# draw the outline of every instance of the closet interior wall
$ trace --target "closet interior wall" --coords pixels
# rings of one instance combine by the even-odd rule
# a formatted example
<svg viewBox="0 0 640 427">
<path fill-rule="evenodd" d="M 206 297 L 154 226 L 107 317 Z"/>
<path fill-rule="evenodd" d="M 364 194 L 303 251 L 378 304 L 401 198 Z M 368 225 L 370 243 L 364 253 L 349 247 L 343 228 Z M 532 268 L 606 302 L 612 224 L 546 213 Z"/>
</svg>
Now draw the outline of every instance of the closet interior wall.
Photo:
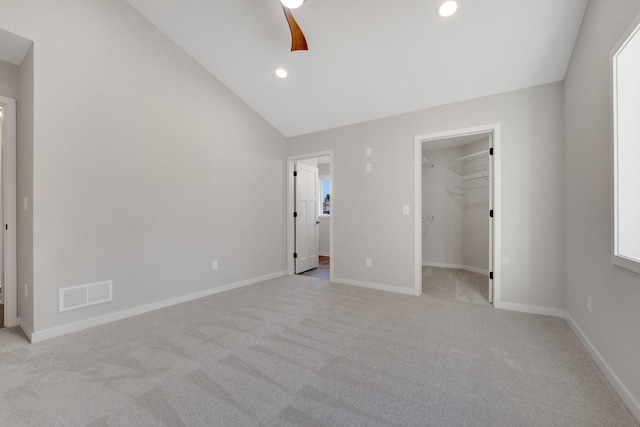
<svg viewBox="0 0 640 427">
<path fill-rule="evenodd" d="M 425 151 L 425 159 L 422 176 L 423 248 L 423 265 L 439 267 L 460 268 L 488 275 L 489 261 L 489 158 L 488 153 L 490 142 L 487 138 L 461 146 Z"/>
</svg>

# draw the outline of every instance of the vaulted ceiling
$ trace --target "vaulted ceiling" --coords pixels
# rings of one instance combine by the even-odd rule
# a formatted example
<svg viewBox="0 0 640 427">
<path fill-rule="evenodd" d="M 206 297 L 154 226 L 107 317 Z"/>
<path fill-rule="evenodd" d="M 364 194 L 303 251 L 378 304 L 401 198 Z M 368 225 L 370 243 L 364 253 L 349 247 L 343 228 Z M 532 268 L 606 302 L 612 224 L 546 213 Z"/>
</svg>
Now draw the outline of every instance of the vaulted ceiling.
<svg viewBox="0 0 640 427">
<path fill-rule="evenodd" d="M 125 0 L 287 137 L 497 93 L 563 80 L 588 0 L 459 0 L 459 11 L 451 18 L 441 18 L 435 13 L 440 0 L 309 0 L 293 12 L 308 41 L 309 51 L 290 52 L 290 35 L 279 0 Z M 290 76 L 280 80 L 274 72 L 277 67 L 286 68 Z"/>
</svg>

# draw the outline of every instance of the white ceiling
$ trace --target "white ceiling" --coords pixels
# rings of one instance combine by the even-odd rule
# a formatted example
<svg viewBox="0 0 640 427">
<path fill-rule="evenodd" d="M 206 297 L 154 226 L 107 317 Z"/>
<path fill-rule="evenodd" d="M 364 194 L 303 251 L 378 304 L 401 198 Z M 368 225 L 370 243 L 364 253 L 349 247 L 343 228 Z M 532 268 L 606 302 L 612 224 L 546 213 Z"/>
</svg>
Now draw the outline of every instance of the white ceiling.
<svg viewBox="0 0 640 427">
<path fill-rule="evenodd" d="M 497 93 L 563 80 L 588 0 L 459 0 L 459 10 L 452 18 L 444 19 L 436 15 L 437 0 L 309 0 L 292 12 L 308 40 L 309 52 L 290 52 L 290 35 L 279 0 L 125 0 L 286 136 L 293 136 Z M 290 77 L 281 81 L 274 73 L 276 67 L 286 67 Z"/>
</svg>

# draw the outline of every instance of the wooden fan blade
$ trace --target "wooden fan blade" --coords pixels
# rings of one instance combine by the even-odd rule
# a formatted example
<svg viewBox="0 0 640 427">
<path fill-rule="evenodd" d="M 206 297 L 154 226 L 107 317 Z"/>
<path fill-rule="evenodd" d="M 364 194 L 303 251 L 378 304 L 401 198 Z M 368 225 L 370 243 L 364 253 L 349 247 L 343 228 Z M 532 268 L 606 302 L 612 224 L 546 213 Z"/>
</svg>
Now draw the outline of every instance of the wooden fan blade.
<svg viewBox="0 0 640 427">
<path fill-rule="evenodd" d="M 282 6 L 285 16 L 289 26 L 292 38 L 291 51 L 302 50 L 308 50 L 306 39 L 300 28 L 294 18 L 290 10 L 286 7 Z"/>
</svg>

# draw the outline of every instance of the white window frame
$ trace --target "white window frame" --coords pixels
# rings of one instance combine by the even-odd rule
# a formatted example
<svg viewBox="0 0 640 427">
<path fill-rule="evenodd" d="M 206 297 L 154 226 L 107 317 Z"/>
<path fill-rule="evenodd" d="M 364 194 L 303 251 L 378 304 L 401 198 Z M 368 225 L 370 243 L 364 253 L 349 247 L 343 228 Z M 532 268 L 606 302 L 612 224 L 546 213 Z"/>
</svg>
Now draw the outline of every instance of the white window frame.
<svg viewBox="0 0 640 427">
<path fill-rule="evenodd" d="M 640 254 L 637 258 L 628 254 L 621 253 L 619 245 L 621 233 L 625 232 L 621 228 L 620 198 L 625 196 L 620 191 L 621 170 L 620 172 L 621 164 L 619 157 L 620 145 L 633 143 L 640 144 L 640 139 L 633 138 L 629 141 L 620 139 L 619 124 L 618 118 L 619 114 L 618 89 L 619 85 L 618 58 L 624 51 L 627 46 L 633 39 L 636 44 L 640 39 L 640 15 L 638 15 L 631 26 L 625 32 L 614 48 L 611 55 L 612 73 L 612 95 L 613 151 L 613 191 L 614 195 L 613 206 L 613 240 L 612 263 L 618 266 L 635 272 L 640 274 Z M 640 191 L 640 180 L 636 184 L 637 190 Z M 640 68 L 637 73 L 640 75 Z M 640 115 L 640 110 L 636 113 Z"/>
</svg>

